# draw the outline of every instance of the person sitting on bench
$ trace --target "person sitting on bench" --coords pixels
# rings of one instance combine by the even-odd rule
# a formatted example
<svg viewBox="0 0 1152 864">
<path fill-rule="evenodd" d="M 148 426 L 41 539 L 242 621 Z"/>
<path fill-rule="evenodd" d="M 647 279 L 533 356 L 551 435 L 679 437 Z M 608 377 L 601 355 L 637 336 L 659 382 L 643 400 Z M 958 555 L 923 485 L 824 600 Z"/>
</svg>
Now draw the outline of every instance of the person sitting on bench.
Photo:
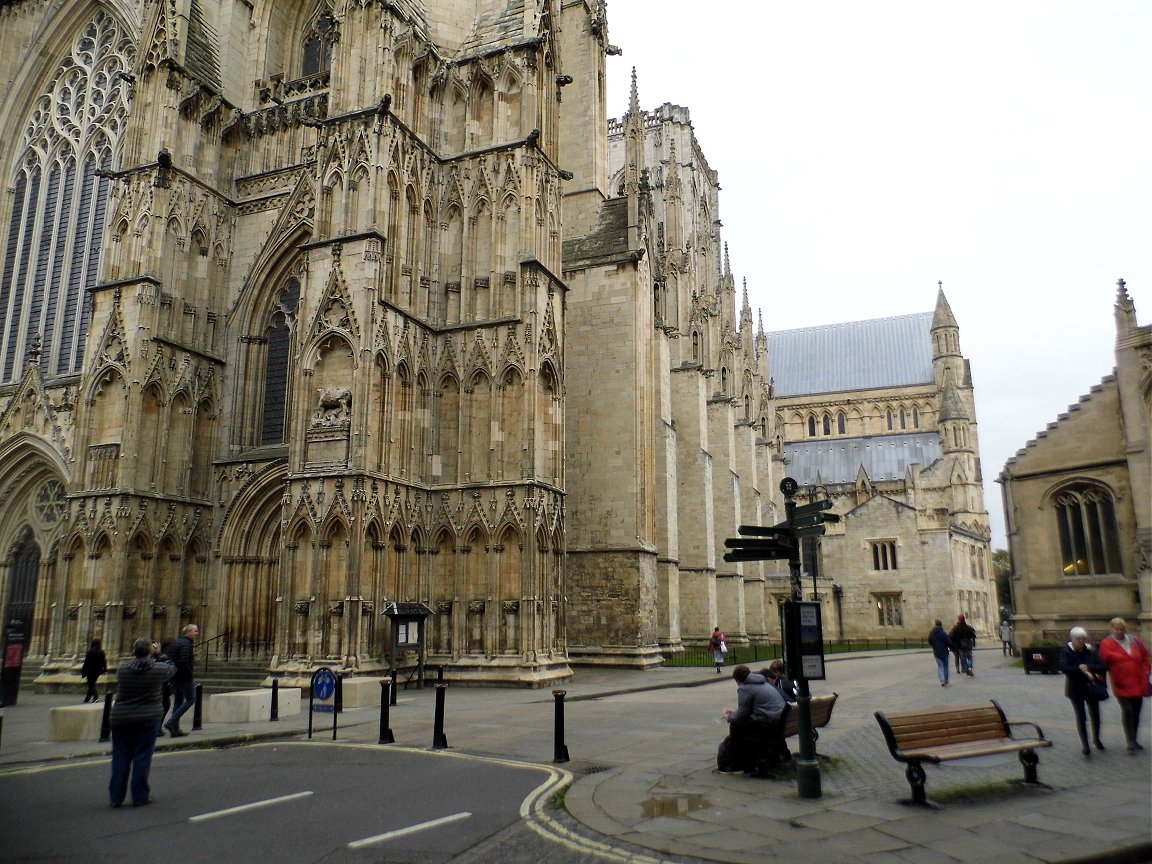
<svg viewBox="0 0 1152 864">
<path fill-rule="evenodd" d="M 738 704 L 736 710 L 726 709 L 723 716 L 729 725 L 729 734 L 720 745 L 717 756 L 718 773 L 756 773 L 762 760 L 767 759 L 770 765 L 778 761 L 782 743 L 780 720 L 787 704 L 778 690 L 767 682 L 763 675 L 751 672 L 747 665 L 737 665 L 731 674 L 738 686 Z"/>
<path fill-rule="evenodd" d="M 786 677 L 783 659 L 776 658 L 768 666 L 759 673 L 764 676 L 767 682 L 778 690 L 786 701 L 795 703 L 797 695 L 796 683 Z"/>
</svg>

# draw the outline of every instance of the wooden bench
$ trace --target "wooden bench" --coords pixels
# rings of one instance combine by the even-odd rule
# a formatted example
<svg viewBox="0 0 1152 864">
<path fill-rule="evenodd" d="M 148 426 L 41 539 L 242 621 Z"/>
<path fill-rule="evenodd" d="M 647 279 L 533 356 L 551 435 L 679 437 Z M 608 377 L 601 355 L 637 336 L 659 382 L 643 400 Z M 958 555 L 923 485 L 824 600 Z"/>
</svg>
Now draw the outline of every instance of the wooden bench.
<svg viewBox="0 0 1152 864">
<path fill-rule="evenodd" d="M 942 762 L 995 754 L 1016 753 L 1024 769 L 1024 783 L 1037 784 L 1037 749 L 1051 746 L 1052 742 L 1045 738 L 1039 726 L 1030 722 L 1008 722 L 999 704 L 992 700 L 989 705 L 942 707 L 920 711 L 891 714 L 875 712 L 876 719 L 882 730 L 893 758 L 908 765 L 906 775 L 911 787 L 913 804 L 926 805 L 924 762 L 938 764 Z M 1015 738 L 1012 733 L 1013 727 L 1030 726 L 1036 735 L 1032 738 Z"/>
<path fill-rule="evenodd" d="M 829 696 L 811 696 L 810 701 L 810 714 L 812 729 L 813 754 L 815 754 L 815 745 L 819 736 L 818 729 L 827 726 L 830 721 L 832 712 L 839 694 L 834 693 Z M 799 710 L 793 710 L 793 703 L 789 703 L 783 717 L 784 728 L 783 735 L 785 739 L 799 734 Z"/>
</svg>

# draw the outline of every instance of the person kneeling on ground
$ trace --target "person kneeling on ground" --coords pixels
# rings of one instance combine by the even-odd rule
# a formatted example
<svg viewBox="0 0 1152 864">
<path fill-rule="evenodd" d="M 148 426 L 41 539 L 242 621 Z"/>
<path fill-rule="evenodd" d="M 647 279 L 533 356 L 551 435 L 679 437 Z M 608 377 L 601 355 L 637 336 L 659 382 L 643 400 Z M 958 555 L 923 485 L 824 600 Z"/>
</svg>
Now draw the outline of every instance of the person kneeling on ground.
<svg viewBox="0 0 1152 864">
<path fill-rule="evenodd" d="M 747 665 L 738 665 L 731 674 L 738 686 L 738 704 L 735 710 L 725 709 L 724 716 L 729 725 L 729 733 L 718 749 L 717 768 L 720 773 L 756 773 L 761 759 L 767 758 L 771 764 L 778 760 L 782 742 L 780 720 L 787 704 L 779 691 L 767 682 L 763 675 L 751 672 Z"/>
</svg>

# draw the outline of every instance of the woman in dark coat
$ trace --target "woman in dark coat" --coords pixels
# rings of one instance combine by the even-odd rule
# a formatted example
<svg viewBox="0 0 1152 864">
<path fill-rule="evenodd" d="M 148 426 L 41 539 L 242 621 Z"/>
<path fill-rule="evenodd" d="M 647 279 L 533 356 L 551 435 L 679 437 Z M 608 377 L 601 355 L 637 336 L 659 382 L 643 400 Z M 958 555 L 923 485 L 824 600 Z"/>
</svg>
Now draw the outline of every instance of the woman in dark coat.
<svg viewBox="0 0 1152 864">
<path fill-rule="evenodd" d="M 1100 739 L 1100 724 L 1099 701 L 1091 691 L 1091 681 L 1105 682 L 1107 668 L 1096 651 L 1087 641 L 1087 633 L 1082 627 L 1073 627 L 1069 634 L 1070 640 L 1062 649 L 1059 660 L 1060 669 L 1066 679 L 1065 694 L 1072 704 L 1075 713 L 1077 730 L 1082 744 L 1083 756 L 1091 756 L 1086 725 L 1086 710 L 1091 722 L 1094 745 L 1099 750 L 1105 749 Z"/>
<path fill-rule="evenodd" d="M 101 646 L 101 640 L 93 638 L 89 649 L 86 653 L 80 672 L 81 676 L 86 680 L 88 689 L 83 703 L 99 701 L 99 695 L 97 691 L 97 680 L 107 671 L 106 656 Z"/>
</svg>

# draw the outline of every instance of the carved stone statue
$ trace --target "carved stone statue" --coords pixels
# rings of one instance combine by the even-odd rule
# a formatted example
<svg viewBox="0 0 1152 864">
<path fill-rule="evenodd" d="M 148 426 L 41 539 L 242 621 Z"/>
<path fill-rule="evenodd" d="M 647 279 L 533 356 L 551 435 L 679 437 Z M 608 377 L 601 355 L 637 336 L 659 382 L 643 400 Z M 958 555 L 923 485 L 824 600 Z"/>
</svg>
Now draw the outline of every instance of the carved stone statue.
<svg viewBox="0 0 1152 864">
<path fill-rule="evenodd" d="M 318 405 L 314 418 L 316 423 L 322 425 L 334 425 L 350 418 L 351 408 L 351 389 L 330 387 L 318 389 Z"/>
</svg>

